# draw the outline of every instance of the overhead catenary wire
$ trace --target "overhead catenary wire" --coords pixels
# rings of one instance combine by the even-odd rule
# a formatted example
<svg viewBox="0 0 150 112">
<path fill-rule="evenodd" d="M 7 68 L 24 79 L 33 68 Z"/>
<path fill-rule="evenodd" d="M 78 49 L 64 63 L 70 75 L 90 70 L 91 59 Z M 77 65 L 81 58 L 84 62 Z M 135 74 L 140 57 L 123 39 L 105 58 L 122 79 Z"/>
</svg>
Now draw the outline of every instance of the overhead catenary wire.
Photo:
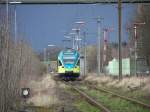
<svg viewBox="0 0 150 112">
<path fill-rule="evenodd" d="M 93 4 L 97 3 L 98 5 L 98 3 L 103 4 L 117 4 L 118 3 L 117 0 L 108 0 L 110 1 L 106 0 L 72 0 L 74 1 L 70 0 L 60 0 L 62 1 L 58 0 L 48 0 L 50 1 L 46 0 L 41 0 L 43 1 L 39 0 L 19 0 L 23 3 L 21 4 Z M 150 1 L 148 0 L 123 0 L 123 3 L 150 3 Z M 6 3 L 6 1 L 5 0 L 1 0 L 0 3 Z"/>
</svg>

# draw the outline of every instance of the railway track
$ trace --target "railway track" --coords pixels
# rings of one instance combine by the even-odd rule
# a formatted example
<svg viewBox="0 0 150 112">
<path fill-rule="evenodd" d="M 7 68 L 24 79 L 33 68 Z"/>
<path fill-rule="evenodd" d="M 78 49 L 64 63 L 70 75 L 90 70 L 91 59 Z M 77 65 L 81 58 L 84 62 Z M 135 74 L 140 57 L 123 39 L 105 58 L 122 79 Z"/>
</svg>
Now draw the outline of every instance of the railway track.
<svg viewBox="0 0 150 112">
<path fill-rule="evenodd" d="M 77 87 L 72 84 L 73 83 L 68 82 L 64 82 L 65 84 L 71 87 L 71 89 L 75 90 L 75 91 L 81 95 L 87 102 L 96 107 L 104 112 L 111 112 L 111 110 L 110 110 L 102 104 L 103 103 L 98 102 L 84 92 L 82 91 Z"/>
<path fill-rule="evenodd" d="M 107 89 L 101 88 L 103 87 L 98 87 L 91 85 L 87 84 L 86 86 L 88 86 L 90 88 L 100 91 L 111 94 L 112 95 L 120 98 L 131 102 L 135 104 L 137 104 L 144 107 L 145 108 L 146 108 L 150 109 L 150 105 L 136 99 L 124 96 L 117 93 L 111 91 Z"/>
<path fill-rule="evenodd" d="M 72 89 L 79 93 L 80 95 L 86 99 L 86 101 L 99 109 L 104 111 L 105 112 L 110 112 L 114 111 L 115 112 L 114 108 L 110 107 L 110 105 L 105 102 L 104 103 L 102 99 L 97 99 L 96 96 L 94 96 L 88 93 L 88 90 L 93 90 L 91 89 L 96 90 L 102 92 L 105 94 L 106 92 L 106 95 L 109 94 L 112 96 L 116 96 L 114 97 L 113 98 L 113 99 L 117 99 L 118 98 L 123 99 L 120 101 L 125 101 L 130 103 L 128 104 L 134 104 L 135 107 L 133 108 L 142 108 L 147 111 L 143 111 L 141 112 L 146 112 L 148 111 L 149 112 L 150 108 L 150 105 L 136 99 L 127 97 L 111 91 L 106 89 L 97 87 L 92 85 L 86 84 L 82 82 L 68 82 L 66 83 L 65 81 L 65 84 L 69 85 Z M 88 88 L 87 92 L 86 90 L 85 92 L 83 88 L 82 90 L 82 85 Z M 127 108 L 123 106 L 123 107 L 120 108 L 122 109 Z M 114 100 L 110 101 L 113 102 L 113 101 Z M 101 95 L 100 93 L 99 95 Z M 126 111 L 125 109 L 124 111 Z M 97 100 L 94 100 L 95 99 Z M 118 106 L 119 108 L 119 105 Z"/>
<path fill-rule="evenodd" d="M 149 112 L 150 108 L 150 105 L 138 100 L 134 98 L 126 97 L 128 96 L 121 95 L 115 92 L 113 92 L 105 88 L 94 86 L 96 85 L 91 85 L 91 84 L 80 81 L 66 82 L 64 81 L 65 84 L 69 86 L 74 90 L 80 94 L 87 102 L 101 110 L 103 110 L 105 112 L 111 112 L 113 111 L 109 105 L 106 105 L 108 104 L 102 101 L 104 100 L 100 99 L 98 100 L 96 97 L 90 94 L 89 93 L 88 91 L 84 91 L 81 86 L 86 87 L 90 90 L 93 90 L 91 89 L 102 92 L 105 94 L 106 92 L 106 95 L 109 94 L 112 96 L 116 96 L 112 98 L 116 99 L 118 98 L 123 99 L 120 101 L 126 101 L 130 103 L 130 104 L 134 104 L 136 106 L 137 104 L 137 107 L 142 108 L 148 110 L 148 112 Z"/>
</svg>

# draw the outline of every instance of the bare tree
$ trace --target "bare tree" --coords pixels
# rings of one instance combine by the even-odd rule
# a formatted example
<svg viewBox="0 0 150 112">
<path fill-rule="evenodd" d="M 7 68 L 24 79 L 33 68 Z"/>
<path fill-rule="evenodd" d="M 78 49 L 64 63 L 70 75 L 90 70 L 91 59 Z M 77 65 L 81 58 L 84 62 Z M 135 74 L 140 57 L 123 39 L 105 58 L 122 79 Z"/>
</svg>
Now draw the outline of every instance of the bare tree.
<svg viewBox="0 0 150 112">
<path fill-rule="evenodd" d="M 95 72 L 97 68 L 97 51 L 96 53 L 97 49 L 96 51 L 96 46 L 92 45 L 94 46 L 87 46 L 87 52 L 88 50 L 87 55 L 87 68 L 89 72 Z"/>
<path fill-rule="evenodd" d="M 14 42 L 13 33 L 11 32 L 13 27 L 11 25 L 11 15 L 9 15 L 9 22 L 7 21 L 6 16 L 6 9 L 4 6 L 0 6 L 0 112 L 11 112 L 11 109 L 13 105 L 19 104 L 20 100 L 20 93 L 21 87 L 26 86 L 23 84 L 22 86 L 22 82 L 25 80 L 28 80 L 32 78 L 31 77 L 35 76 L 34 77 L 41 75 L 43 71 L 41 69 L 43 66 L 34 52 L 30 46 L 25 42 L 23 38 L 18 39 L 17 42 Z"/>
</svg>

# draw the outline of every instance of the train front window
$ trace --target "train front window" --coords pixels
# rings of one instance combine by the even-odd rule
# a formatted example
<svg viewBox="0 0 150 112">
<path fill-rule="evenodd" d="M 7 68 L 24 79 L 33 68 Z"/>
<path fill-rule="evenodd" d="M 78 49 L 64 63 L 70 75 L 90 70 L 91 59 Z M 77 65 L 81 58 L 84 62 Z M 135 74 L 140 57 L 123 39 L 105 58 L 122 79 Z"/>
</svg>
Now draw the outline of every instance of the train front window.
<svg viewBox="0 0 150 112">
<path fill-rule="evenodd" d="M 74 61 L 76 60 L 72 59 L 64 59 L 64 63 L 67 64 L 74 64 Z"/>
<path fill-rule="evenodd" d="M 59 66 L 62 66 L 62 64 L 60 60 L 58 62 Z"/>
<path fill-rule="evenodd" d="M 78 67 L 80 64 L 80 60 L 78 60 L 77 65 Z"/>
<path fill-rule="evenodd" d="M 74 64 L 75 62 L 75 56 L 71 55 L 64 55 L 63 60 L 65 65 L 66 64 Z"/>
</svg>

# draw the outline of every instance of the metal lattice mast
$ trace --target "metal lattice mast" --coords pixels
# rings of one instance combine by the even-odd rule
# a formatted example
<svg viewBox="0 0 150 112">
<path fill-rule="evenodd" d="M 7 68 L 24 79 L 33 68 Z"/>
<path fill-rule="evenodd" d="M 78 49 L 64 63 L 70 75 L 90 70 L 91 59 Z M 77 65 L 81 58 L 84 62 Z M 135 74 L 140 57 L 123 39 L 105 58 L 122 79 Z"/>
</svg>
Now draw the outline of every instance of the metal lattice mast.
<svg viewBox="0 0 150 112">
<path fill-rule="evenodd" d="M 134 47 L 135 53 L 135 76 L 137 73 L 137 57 L 138 59 L 137 50 L 137 38 L 138 40 L 137 31 L 137 27 L 140 25 L 144 25 L 146 23 L 144 22 L 135 22 L 134 25 L 134 36 L 135 40 L 134 45 L 135 49 Z"/>
</svg>

